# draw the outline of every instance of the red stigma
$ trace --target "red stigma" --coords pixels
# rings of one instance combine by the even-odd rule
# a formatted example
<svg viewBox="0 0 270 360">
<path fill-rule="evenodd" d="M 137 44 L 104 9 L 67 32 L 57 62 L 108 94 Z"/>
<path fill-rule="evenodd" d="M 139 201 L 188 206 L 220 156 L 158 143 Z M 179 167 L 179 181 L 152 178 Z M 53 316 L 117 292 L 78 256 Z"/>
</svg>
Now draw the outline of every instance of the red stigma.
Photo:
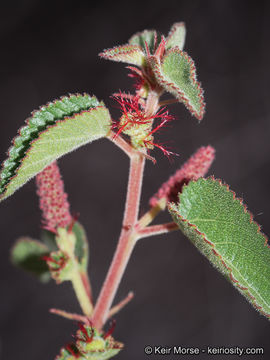
<svg viewBox="0 0 270 360">
<path fill-rule="evenodd" d="M 109 329 L 103 336 L 104 339 L 109 338 L 107 337 L 111 336 L 115 329 L 116 324 L 116 320 L 114 319 L 113 319 L 110 324 L 110 328 Z"/>
<path fill-rule="evenodd" d="M 153 135 L 162 128 L 169 122 L 175 118 L 169 114 L 167 109 L 163 107 L 156 114 L 150 115 L 146 115 L 144 105 L 141 104 L 139 96 L 133 96 L 128 94 L 124 94 L 120 92 L 112 97 L 119 103 L 122 114 L 119 122 L 113 125 L 118 128 L 115 136 L 117 136 L 122 133 L 123 133 L 131 137 L 131 140 L 137 140 L 136 136 L 139 136 L 140 146 L 134 147 L 138 149 L 143 148 L 147 149 L 147 152 L 155 147 L 159 149 L 168 157 L 174 153 L 168 150 L 163 146 L 153 141 Z M 154 120 L 159 120 L 159 124 L 156 127 L 152 128 Z M 140 128 L 140 125 L 146 125 L 142 131 L 144 131 L 138 135 L 138 132 Z M 133 128 L 134 130 L 134 136 L 133 133 Z"/>
</svg>

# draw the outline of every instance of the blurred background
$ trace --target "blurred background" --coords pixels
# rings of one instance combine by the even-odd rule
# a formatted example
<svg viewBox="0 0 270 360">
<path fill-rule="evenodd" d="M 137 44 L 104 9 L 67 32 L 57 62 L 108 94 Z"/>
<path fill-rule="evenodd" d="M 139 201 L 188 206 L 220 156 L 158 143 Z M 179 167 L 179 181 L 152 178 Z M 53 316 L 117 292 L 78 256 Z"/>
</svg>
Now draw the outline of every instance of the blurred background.
<svg viewBox="0 0 270 360">
<path fill-rule="evenodd" d="M 200 125 L 181 104 L 170 106 L 171 113 L 177 117 L 172 126 L 156 137 L 161 142 L 167 142 L 179 155 L 171 164 L 158 149 L 153 155 L 157 158 L 157 166 L 148 161 L 145 174 L 141 212 L 147 211 L 149 198 L 170 175 L 200 146 L 210 144 L 216 148 L 216 160 L 210 172 L 228 183 L 238 196 L 243 197 L 266 234 L 270 234 L 269 169 L 270 161 L 269 64 L 270 56 L 269 39 L 270 1 L 197 0 L 141 1 L 96 2 L 23 0 L 1 3 L 0 24 L 0 89 L 1 93 L 0 160 L 4 160 L 12 138 L 31 112 L 47 102 L 65 94 L 84 91 L 103 99 L 115 118 L 118 114 L 115 104 L 109 97 L 114 91 L 131 89 L 131 81 L 123 64 L 99 59 L 97 55 L 102 49 L 125 43 L 137 31 L 154 28 L 166 35 L 174 22 L 185 21 L 187 29 L 186 50 L 196 63 L 198 76 L 205 91 L 206 115 Z M 263 347 L 265 354 L 259 358 L 270 359 L 269 322 L 255 311 L 248 303 L 208 262 L 179 231 L 168 235 L 144 239 L 137 245 L 115 300 L 120 300 L 132 289 L 136 297 L 116 318 L 115 338 L 125 343 L 125 348 L 118 356 L 119 360 L 156 359 L 144 354 L 144 345 L 213 346 L 232 346 Z M 0 204 L 1 259 L 0 264 L 1 289 L 0 316 L 0 360 L 51 360 L 58 354 L 60 347 L 69 342 L 76 329 L 77 324 L 48 313 L 49 307 L 57 307 L 73 312 L 80 311 L 70 285 L 40 284 L 36 279 L 12 266 L 9 260 L 10 248 L 19 235 L 27 235 L 38 239 L 40 231 L 40 213 L 33 180 L 12 197 Z M 60 165 L 73 212 L 80 212 L 80 220 L 87 230 L 91 250 L 89 267 L 95 297 L 103 281 L 115 248 L 121 225 L 128 171 L 128 158 L 106 139 L 84 147 L 60 160 Z M 168 215 L 162 215 L 158 221 L 170 220 Z M 169 358 L 161 355 L 155 358 Z"/>
</svg>

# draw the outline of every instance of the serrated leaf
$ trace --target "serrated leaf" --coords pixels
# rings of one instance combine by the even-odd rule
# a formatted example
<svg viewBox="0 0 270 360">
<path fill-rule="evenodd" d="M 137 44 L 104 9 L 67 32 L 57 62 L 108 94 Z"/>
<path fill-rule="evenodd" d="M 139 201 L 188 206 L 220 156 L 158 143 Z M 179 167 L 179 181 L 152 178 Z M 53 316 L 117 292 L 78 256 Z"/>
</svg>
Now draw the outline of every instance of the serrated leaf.
<svg viewBox="0 0 270 360">
<path fill-rule="evenodd" d="M 196 69 L 193 60 L 185 53 L 176 47 L 171 49 L 166 53 L 161 62 L 154 56 L 150 56 L 149 61 L 157 81 L 164 89 L 171 93 L 181 102 L 185 105 L 190 112 L 200 120 L 202 119 L 205 111 L 205 107 L 202 89 L 196 78 Z"/>
<path fill-rule="evenodd" d="M 168 35 L 166 43 L 166 47 L 167 51 L 169 49 L 177 46 L 180 50 L 183 50 L 185 42 L 186 32 L 185 23 L 183 22 L 178 22 L 180 23 L 175 23 L 172 27 Z"/>
<path fill-rule="evenodd" d="M 0 201 L 11 195 L 19 188 L 41 171 L 53 161 L 79 147 L 99 138 L 106 136 L 110 129 L 111 121 L 110 115 L 106 107 L 94 97 L 93 98 L 86 94 L 82 95 L 70 95 L 40 108 L 40 110 L 33 113 L 32 117 L 27 120 L 27 125 L 20 129 L 19 134 L 13 141 L 13 147 L 9 150 L 8 159 L 4 162 L 1 173 L 0 192 Z"/>
<path fill-rule="evenodd" d="M 79 263 L 82 268 L 82 270 L 86 271 L 87 270 L 89 254 L 89 249 L 87 237 L 84 228 L 79 222 L 75 222 L 75 223 L 72 230 L 74 233 L 76 237 L 75 252 L 75 254 L 78 259 Z"/>
<path fill-rule="evenodd" d="M 117 46 L 113 48 L 104 50 L 103 52 L 98 55 L 108 60 L 112 60 L 114 61 L 127 63 L 139 66 L 143 66 L 145 62 L 145 55 L 141 47 L 137 45 L 125 44 L 127 45 Z"/>
<path fill-rule="evenodd" d="M 232 283 L 251 303 L 261 313 L 270 319 L 270 249 L 267 243 L 266 237 L 260 232 L 260 228 L 242 203 L 228 187 L 217 180 L 210 178 L 208 179 L 200 179 L 195 182 L 190 182 L 183 190 L 179 197 L 179 204 L 170 204 L 169 209 L 175 221 L 183 232 L 205 256 L 209 259 L 211 263 L 227 277 Z"/>
<path fill-rule="evenodd" d="M 11 259 L 14 265 L 18 266 L 20 268 L 37 276 L 41 281 L 45 282 L 50 279 L 50 274 L 46 262 L 41 258 L 49 254 L 49 249 L 44 245 L 38 241 L 32 239 L 27 237 L 22 237 L 16 242 L 11 251 Z"/>
<path fill-rule="evenodd" d="M 147 55 L 147 49 L 145 43 L 147 43 L 148 48 L 150 52 L 150 54 L 154 54 L 155 51 L 161 41 L 161 35 L 154 30 L 145 30 L 137 33 L 130 38 L 129 43 L 129 44 L 134 45 L 136 45 L 142 48 Z"/>
</svg>

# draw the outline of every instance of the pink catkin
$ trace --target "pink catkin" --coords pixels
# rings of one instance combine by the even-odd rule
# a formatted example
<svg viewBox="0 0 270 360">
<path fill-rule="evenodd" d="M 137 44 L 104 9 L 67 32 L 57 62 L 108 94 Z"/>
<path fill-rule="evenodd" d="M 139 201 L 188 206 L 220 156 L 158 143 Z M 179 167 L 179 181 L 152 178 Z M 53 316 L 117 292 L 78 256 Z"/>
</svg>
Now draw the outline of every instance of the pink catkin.
<svg viewBox="0 0 270 360">
<path fill-rule="evenodd" d="M 67 199 L 67 195 L 64 191 L 64 184 L 58 167 L 57 162 L 53 162 L 40 173 L 36 176 L 37 192 L 40 199 L 40 208 L 42 211 L 43 223 L 45 228 L 51 231 L 55 231 L 59 227 L 67 227 L 72 221 L 72 217 L 69 210 L 69 204 Z"/>
<path fill-rule="evenodd" d="M 195 154 L 191 157 L 189 159 L 180 169 L 176 171 L 174 175 L 169 178 L 160 188 L 156 194 L 151 198 L 149 202 L 150 206 L 156 206 L 159 200 L 166 198 L 167 202 L 177 202 L 178 200 L 177 194 L 182 190 L 183 185 L 187 184 L 191 180 L 196 180 L 201 177 L 205 176 L 209 169 L 215 157 L 215 149 L 210 146 L 199 148 Z"/>
</svg>

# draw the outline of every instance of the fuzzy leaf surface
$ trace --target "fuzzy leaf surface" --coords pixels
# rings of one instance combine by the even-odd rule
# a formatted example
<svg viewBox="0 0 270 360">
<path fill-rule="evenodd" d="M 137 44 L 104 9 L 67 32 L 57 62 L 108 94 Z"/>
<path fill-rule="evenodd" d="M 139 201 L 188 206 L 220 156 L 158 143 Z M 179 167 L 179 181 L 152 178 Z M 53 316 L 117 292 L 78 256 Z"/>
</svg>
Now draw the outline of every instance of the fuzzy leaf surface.
<svg viewBox="0 0 270 360">
<path fill-rule="evenodd" d="M 148 48 L 150 52 L 150 54 L 153 54 L 160 43 L 161 41 L 161 35 L 154 30 L 145 30 L 137 33 L 130 38 L 129 43 L 129 44 L 134 45 L 136 45 L 140 47 L 147 53 L 147 49 L 145 43 L 147 43 Z"/>
<path fill-rule="evenodd" d="M 46 263 L 42 258 L 44 256 L 49 254 L 49 249 L 44 245 L 38 241 L 32 239 L 27 237 L 22 237 L 16 242 L 11 251 L 11 260 L 13 264 L 20 268 L 37 276 L 41 281 L 45 282 L 50 279 L 50 273 L 48 267 Z"/>
<path fill-rule="evenodd" d="M 187 54 L 175 46 L 166 53 L 161 62 L 155 56 L 151 56 L 149 60 L 157 81 L 164 89 L 171 93 L 181 102 L 185 105 L 190 112 L 200 120 L 203 118 L 205 107 L 202 88 L 197 80 L 195 66 L 193 61 Z"/>
<path fill-rule="evenodd" d="M 33 113 L 31 117 L 26 121 L 26 125 L 19 130 L 19 135 L 13 140 L 13 144 L 8 153 L 8 159 L 3 163 L 0 180 L 0 201 L 11 195 L 19 188 L 41 171 L 53 161 L 70 152 L 92 141 L 106 136 L 109 131 L 111 123 L 110 115 L 106 107 L 94 97 L 92 97 L 86 94 L 82 95 L 77 94 L 62 98 L 46 105 L 40 108 L 40 110 Z"/>
<path fill-rule="evenodd" d="M 184 22 L 180 22 L 174 24 L 171 29 L 166 40 L 166 47 L 167 51 L 169 49 L 177 46 L 180 50 L 183 50 L 185 42 L 186 32 L 185 24 Z"/>
<path fill-rule="evenodd" d="M 125 45 L 119 46 L 109 49 L 104 50 L 103 52 L 99 54 L 99 56 L 108 60 L 127 63 L 139 66 L 143 65 L 145 61 L 145 55 L 141 47 L 137 45 L 127 44 Z"/>
<path fill-rule="evenodd" d="M 169 210 L 174 220 L 182 231 L 216 268 L 222 272 L 226 277 L 251 303 L 258 311 L 270 319 L 270 249 L 267 243 L 266 237 L 260 232 L 260 228 L 246 208 L 242 203 L 229 188 L 218 180 L 212 178 L 204 179 L 202 178 L 195 182 L 193 181 L 183 188 L 183 192 L 179 195 L 179 204 L 170 203 Z"/>
</svg>

